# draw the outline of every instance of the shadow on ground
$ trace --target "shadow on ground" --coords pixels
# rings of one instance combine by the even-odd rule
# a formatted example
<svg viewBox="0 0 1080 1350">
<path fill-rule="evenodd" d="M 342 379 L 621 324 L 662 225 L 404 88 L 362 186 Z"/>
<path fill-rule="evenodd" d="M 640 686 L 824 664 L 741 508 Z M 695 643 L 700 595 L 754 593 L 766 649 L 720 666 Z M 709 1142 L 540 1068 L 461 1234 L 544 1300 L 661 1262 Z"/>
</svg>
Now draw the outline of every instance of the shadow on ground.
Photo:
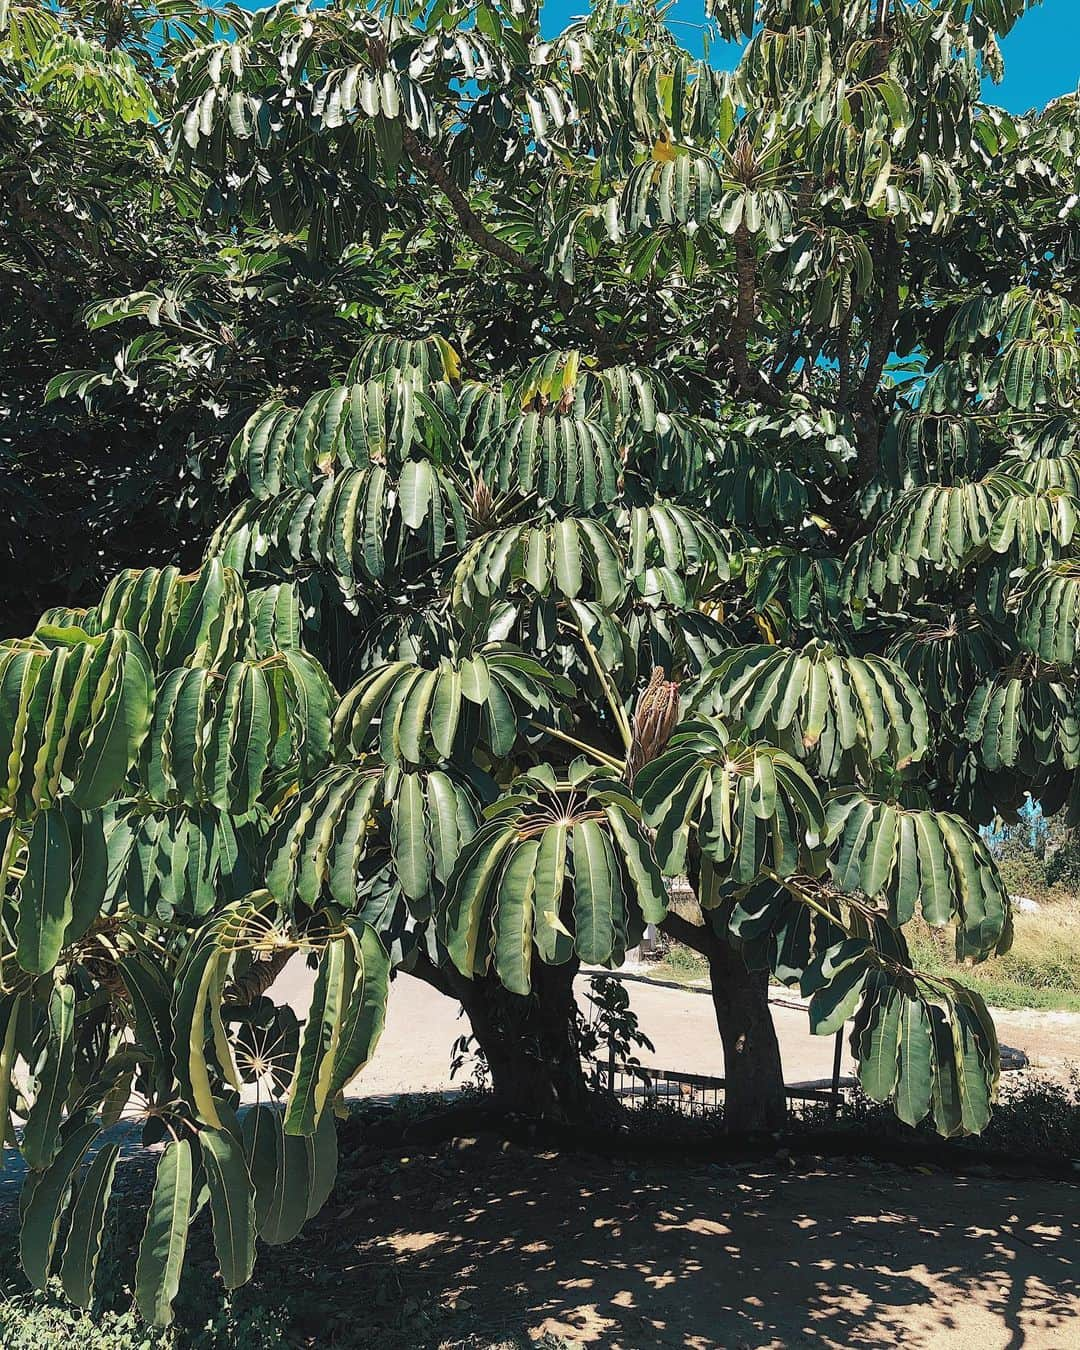
<svg viewBox="0 0 1080 1350">
<path fill-rule="evenodd" d="M 349 1302 L 387 1309 L 379 1345 L 476 1346 L 505 1337 L 638 1350 L 654 1347 L 904 1347 L 1057 1350 L 1080 1343 L 1078 1188 L 1046 1182 L 1007 1182 L 848 1162 L 798 1174 L 753 1166 L 639 1167 L 614 1161 L 463 1142 L 399 1157 L 371 1148 L 352 1155 L 331 1208 L 306 1233 L 320 1245 L 325 1279 L 349 1290 Z M 365 1343 L 359 1339 L 331 1313 L 322 1328 L 327 1342 Z M 312 1305 L 303 1314 L 327 1317 Z"/>
</svg>

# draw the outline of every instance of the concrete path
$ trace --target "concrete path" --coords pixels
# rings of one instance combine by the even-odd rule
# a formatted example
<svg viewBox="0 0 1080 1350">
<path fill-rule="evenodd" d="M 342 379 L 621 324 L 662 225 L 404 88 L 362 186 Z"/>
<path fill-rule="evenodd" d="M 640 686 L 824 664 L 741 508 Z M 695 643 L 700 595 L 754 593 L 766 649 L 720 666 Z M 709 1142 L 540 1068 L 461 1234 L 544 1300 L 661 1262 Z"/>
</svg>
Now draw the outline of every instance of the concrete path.
<svg viewBox="0 0 1080 1350">
<path fill-rule="evenodd" d="M 471 1028 L 456 1003 L 409 975 L 399 975 L 392 983 L 386 1028 L 373 1060 L 354 1081 L 349 1094 L 358 1097 L 452 1089 L 459 1084 L 450 1078 L 451 1046 Z M 639 1052 L 641 1063 L 655 1067 L 710 1076 L 723 1076 L 723 1053 L 707 989 L 655 984 L 632 972 L 627 981 L 631 1007 L 656 1050 Z M 1058 1068 L 1067 1061 L 1080 1062 L 1080 1014 L 993 1011 L 1002 1045 L 1025 1052 L 1034 1067 Z M 772 1006 L 787 1084 L 819 1081 L 832 1076 L 834 1038 L 812 1036 L 806 1012 L 794 996 L 777 989 Z M 287 999 L 301 1018 L 306 1016 L 313 976 L 299 959 L 293 959 L 271 991 L 271 997 Z M 582 972 L 577 983 L 579 1002 L 586 1003 L 589 972 Z M 845 1040 L 841 1071 L 846 1077 L 855 1071 Z"/>
<path fill-rule="evenodd" d="M 450 1077 L 451 1047 L 456 1039 L 471 1029 L 456 1003 L 409 975 L 396 977 L 391 988 L 386 1028 L 373 1060 L 353 1082 L 350 1094 L 358 1097 L 404 1092 L 439 1091 L 458 1086 Z M 643 1065 L 711 1076 L 723 1075 L 723 1052 L 708 991 L 674 988 L 634 979 L 627 981 L 631 1007 L 656 1050 L 638 1053 Z M 774 1005 L 773 1012 L 781 1047 L 787 1083 L 827 1079 L 832 1073 L 833 1038 L 815 1038 L 809 1032 L 805 1009 Z M 306 1014 L 313 974 L 295 959 L 282 973 L 269 996 L 287 1000 L 302 1019 Z M 587 1007 L 588 973 L 583 971 L 577 982 L 579 1003 Z M 845 1050 L 843 1074 L 854 1070 Z"/>
</svg>

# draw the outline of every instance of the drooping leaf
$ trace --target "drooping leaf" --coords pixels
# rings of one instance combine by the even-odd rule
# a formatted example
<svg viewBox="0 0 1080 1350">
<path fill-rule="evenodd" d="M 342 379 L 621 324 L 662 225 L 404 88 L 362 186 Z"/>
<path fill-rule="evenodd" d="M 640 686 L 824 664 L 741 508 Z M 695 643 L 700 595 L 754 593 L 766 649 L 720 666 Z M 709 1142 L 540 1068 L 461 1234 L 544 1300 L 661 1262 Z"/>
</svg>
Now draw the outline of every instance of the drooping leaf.
<svg viewBox="0 0 1080 1350">
<path fill-rule="evenodd" d="M 119 1151 L 119 1144 L 110 1143 L 103 1146 L 94 1158 L 81 1183 L 71 1216 L 70 1230 L 66 1240 L 61 1270 L 61 1279 L 66 1296 L 81 1307 L 89 1307 L 93 1300 L 95 1281 Z"/>
<path fill-rule="evenodd" d="M 255 1258 L 255 1224 L 254 1191 L 240 1144 L 227 1130 L 205 1129 L 198 1134 L 209 1192 L 215 1250 L 224 1285 L 228 1289 L 236 1288 L 250 1280 Z"/>
<path fill-rule="evenodd" d="M 172 1321 L 172 1307 L 178 1288 L 186 1250 L 191 1212 L 193 1171 L 191 1145 L 186 1138 L 171 1140 L 159 1158 L 146 1226 L 140 1245 L 136 1270 L 136 1302 L 145 1320 L 154 1326 L 166 1326 Z"/>
</svg>

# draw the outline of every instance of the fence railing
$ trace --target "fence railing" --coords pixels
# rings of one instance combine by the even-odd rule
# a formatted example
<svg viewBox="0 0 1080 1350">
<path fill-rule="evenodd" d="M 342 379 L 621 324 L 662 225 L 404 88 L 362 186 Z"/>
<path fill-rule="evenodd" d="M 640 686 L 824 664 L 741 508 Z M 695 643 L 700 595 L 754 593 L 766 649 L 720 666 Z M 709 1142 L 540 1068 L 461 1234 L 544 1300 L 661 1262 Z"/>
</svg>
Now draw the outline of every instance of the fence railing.
<svg viewBox="0 0 1080 1350">
<path fill-rule="evenodd" d="M 666 1104 L 689 1116 L 705 1116 L 722 1110 L 726 1084 L 724 1078 L 627 1063 L 611 1058 L 594 1061 L 592 1067 L 597 1082 L 620 1101 L 631 1106 Z M 840 1077 L 838 1053 L 834 1060 L 834 1073 L 831 1080 L 785 1085 L 784 1092 L 789 1101 L 830 1107 L 834 1116 L 845 1092 L 855 1086 L 856 1079 Z"/>
<path fill-rule="evenodd" d="M 588 1060 L 586 1066 L 597 1086 L 608 1090 L 621 1101 L 640 1105 L 665 1101 L 689 1115 L 703 1115 L 722 1109 L 726 1080 L 722 1078 L 617 1061 L 613 1045 L 605 1059 Z M 784 1094 L 789 1101 L 828 1106 L 835 1118 L 844 1093 L 857 1086 L 857 1079 L 841 1076 L 844 1035 L 843 1028 L 835 1034 L 831 1078 L 806 1083 L 784 1084 Z M 607 978 L 673 988 L 682 993 L 710 994 L 708 989 L 660 980 L 632 972 L 614 970 Z M 778 1006 L 801 1009 L 805 1006 L 770 992 L 769 1002 Z"/>
</svg>

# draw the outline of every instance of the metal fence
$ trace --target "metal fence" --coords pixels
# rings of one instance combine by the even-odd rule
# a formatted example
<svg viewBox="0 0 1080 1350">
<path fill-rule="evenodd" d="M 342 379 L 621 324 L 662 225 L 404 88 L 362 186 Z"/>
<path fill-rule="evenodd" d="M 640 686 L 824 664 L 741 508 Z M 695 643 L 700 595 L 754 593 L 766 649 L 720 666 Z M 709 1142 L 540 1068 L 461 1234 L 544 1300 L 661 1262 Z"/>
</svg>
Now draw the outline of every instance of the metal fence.
<svg viewBox="0 0 1080 1350">
<path fill-rule="evenodd" d="M 585 1060 L 586 1072 L 598 1089 L 609 1091 L 617 1100 L 631 1107 L 649 1107 L 663 1104 L 689 1116 L 706 1116 L 723 1110 L 726 1079 L 670 1069 L 663 1069 L 617 1060 L 613 1045 L 605 1057 Z M 844 1033 L 843 1028 L 835 1034 L 831 1078 L 784 1086 L 785 1097 L 792 1106 L 828 1107 L 834 1118 L 845 1095 L 858 1084 L 856 1079 L 841 1076 Z M 605 973 L 608 978 L 666 986 L 683 993 L 708 994 L 708 990 L 655 979 L 624 971 Z M 770 1004 L 801 1009 L 803 1005 L 770 995 Z"/>
<path fill-rule="evenodd" d="M 605 1060 L 594 1061 L 591 1066 L 594 1081 L 624 1104 L 634 1107 L 665 1105 L 689 1116 L 704 1117 L 722 1110 L 726 1083 L 723 1078 L 621 1062 L 612 1056 Z M 784 1090 L 789 1102 L 807 1105 L 827 1106 L 835 1114 L 844 1093 L 855 1085 L 855 1080 L 841 1077 L 842 1036 L 837 1036 L 832 1079 L 819 1082 L 786 1085 Z"/>
</svg>

